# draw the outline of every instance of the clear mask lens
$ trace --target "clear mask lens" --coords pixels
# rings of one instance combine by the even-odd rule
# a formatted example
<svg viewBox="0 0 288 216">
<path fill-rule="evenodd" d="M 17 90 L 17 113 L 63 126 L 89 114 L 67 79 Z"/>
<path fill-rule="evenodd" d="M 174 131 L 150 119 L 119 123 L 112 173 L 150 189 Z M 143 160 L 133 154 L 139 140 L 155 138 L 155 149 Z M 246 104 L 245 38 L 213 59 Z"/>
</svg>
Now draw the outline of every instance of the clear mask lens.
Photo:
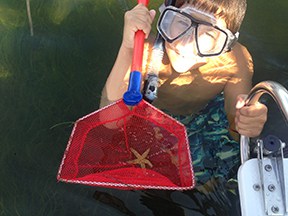
<svg viewBox="0 0 288 216">
<path fill-rule="evenodd" d="M 162 21 L 160 22 L 159 27 L 164 35 L 165 35 L 167 39 L 171 40 L 171 41 L 176 39 L 179 37 L 185 32 L 192 26 L 192 21 L 187 17 L 175 11 L 169 10 L 167 10 L 163 15 Z"/>
<path fill-rule="evenodd" d="M 227 37 L 226 33 L 212 26 L 203 25 L 199 24 L 197 30 L 197 44 L 199 52 L 203 55 L 220 54 L 223 50 L 226 44 L 227 38 Z"/>
</svg>

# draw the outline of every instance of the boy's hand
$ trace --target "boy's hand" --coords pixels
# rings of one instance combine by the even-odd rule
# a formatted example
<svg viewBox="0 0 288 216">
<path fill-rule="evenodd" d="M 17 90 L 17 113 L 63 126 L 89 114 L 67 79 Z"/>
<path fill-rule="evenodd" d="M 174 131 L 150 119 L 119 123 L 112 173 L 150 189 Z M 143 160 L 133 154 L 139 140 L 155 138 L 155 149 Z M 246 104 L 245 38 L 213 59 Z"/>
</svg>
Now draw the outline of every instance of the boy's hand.
<svg viewBox="0 0 288 216">
<path fill-rule="evenodd" d="M 125 13 L 124 22 L 124 28 L 122 44 L 125 47 L 130 49 L 134 47 L 134 39 L 135 33 L 139 30 L 143 30 L 144 34 L 145 32 L 145 37 L 147 38 L 151 30 L 151 25 L 153 21 L 156 14 L 156 10 L 148 10 L 147 7 L 142 4 L 139 4 L 132 9 L 133 10 L 128 11 Z"/>
<path fill-rule="evenodd" d="M 247 95 L 239 95 L 237 99 L 236 109 L 235 125 L 237 130 L 239 134 L 249 137 L 255 137 L 259 136 L 262 131 L 262 130 L 267 119 L 267 113 L 268 109 L 267 108 L 264 104 L 258 103 L 251 105 L 245 106 L 245 101 L 247 97 Z"/>
</svg>

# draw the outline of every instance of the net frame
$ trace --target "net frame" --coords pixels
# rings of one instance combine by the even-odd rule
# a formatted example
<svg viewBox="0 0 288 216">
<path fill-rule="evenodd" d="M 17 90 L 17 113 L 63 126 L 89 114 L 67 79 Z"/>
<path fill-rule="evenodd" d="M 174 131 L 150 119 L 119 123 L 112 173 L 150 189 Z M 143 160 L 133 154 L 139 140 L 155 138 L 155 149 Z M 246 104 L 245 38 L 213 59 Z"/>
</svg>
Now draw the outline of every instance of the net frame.
<svg viewBox="0 0 288 216">
<path fill-rule="evenodd" d="M 155 189 L 172 190 L 188 190 L 194 188 L 195 184 L 194 174 L 192 165 L 192 161 L 187 133 L 184 125 L 165 113 L 157 109 L 146 101 L 142 100 L 139 105 L 130 110 L 122 100 L 116 102 L 83 117 L 77 120 L 75 124 L 68 142 L 57 176 L 58 181 L 69 183 L 83 184 L 86 185 L 103 187 L 114 188 L 125 190 Z M 105 171 L 94 174 L 93 180 L 85 180 L 86 177 L 77 177 L 77 174 L 74 174 L 75 177 L 71 177 L 69 169 L 65 168 L 66 164 L 71 163 L 68 155 L 76 151 L 72 148 L 79 144 L 79 142 L 74 140 L 75 136 L 78 137 L 77 132 L 81 124 L 91 118 L 116 106 L 119 107 L 126 107 L 125 111 L 131 116 L 135 116 L 143 107 L 148 108 L 148 112 L 156 114 L 155 112 L 163 118 L 162 123 L 155 116 L 154 122 L 164 125 L 169 125 L 174 124 L 168 130 L 174 130 L 179 132 L 179 136 L 183 136 L 183 141 L 176 144 L 181 146 L 181 151 L 176 148 L 179 166 L 179 170 L 173 170 L 169 169 L 168 171 L 179 177 L 180 181 L 176 183 L 167 183 L 169 178 L 168 174 L 162 173 L 158 177 L 158 174 L 152 170 L 145 169 L 148 173 L 144 175 L 140 169 L 144 169 L 138 168 L 137 170 L 133 169 L 134 175 L 135 173 L 136 184 L 121 178 L 121 175 L 126 175 L 122 173 L 126 168 L 121 167 L 115 169 L 112 174 L 106 175 Z M 137 178 L 137 175 L 149 179 L 148 183 Z M 74 157 L 80 157 L 81 150 L 79 154 L 74 154 Z M 105 119 L 109 122 L 113 122 L 115 119 Z M 93 127 L 87 125 L 88 130 L 92 130 Z M 183 169 L 185 174 L 181 173 L 181 169 Z M 184 157 L 183 161 L 181 163 L 181 157 Z M 157 176 L 151 179 L 151 175 Z M 167 156 L 164 161 L 168 161 Z M 98 123 L 99 126 L 104 123 Z M 96 122 L 100 122 L 99 120 L 95 120 Z M 77 167 L 78 160 L 75 165 Z M 131 160 L 130 156 L 128 160 Z M 107 165 L 103 164 L 101 165 L 105 166 Z"/>
</svg>

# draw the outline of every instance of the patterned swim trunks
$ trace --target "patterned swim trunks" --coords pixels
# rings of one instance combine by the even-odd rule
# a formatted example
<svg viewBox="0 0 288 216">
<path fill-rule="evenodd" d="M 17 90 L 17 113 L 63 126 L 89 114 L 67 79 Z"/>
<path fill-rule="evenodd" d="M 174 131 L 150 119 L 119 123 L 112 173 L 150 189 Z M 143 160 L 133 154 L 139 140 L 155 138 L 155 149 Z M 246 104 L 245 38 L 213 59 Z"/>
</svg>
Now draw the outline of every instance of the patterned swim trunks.
<svg viewBox="0 0 288 216">
<path fill-rule="evenodd" d="M 207 104 L 205 108 L 198 113 L 189 116 L 185 115 L 176 115 L 168 114 L 179 121 L 186 126 L 188 136 L 190 145 L 190 149 L 192 158 L 194 171 L 197 184 L 205 184 L 210 179 L 214 177 L 222 177 L 227 180 L 232 178 L 236 178 L 237 171 L 240 164 L 239 145 L 230 135 L 228 129 L 228 122 L 224 107 L 224 98 L 223 93 L 218 95 Z"/>
</svg>

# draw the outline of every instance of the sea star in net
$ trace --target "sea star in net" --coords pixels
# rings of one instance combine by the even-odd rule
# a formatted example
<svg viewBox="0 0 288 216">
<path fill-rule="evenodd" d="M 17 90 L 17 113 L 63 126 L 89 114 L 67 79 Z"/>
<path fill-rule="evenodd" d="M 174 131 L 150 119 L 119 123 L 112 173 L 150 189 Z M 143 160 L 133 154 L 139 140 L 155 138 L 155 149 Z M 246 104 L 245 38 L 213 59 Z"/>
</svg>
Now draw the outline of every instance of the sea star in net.
<svg viewBox="0 0 288 216">
<path fill-rule="evenodd" d="M 127 163 L 132 164 L 139 164 L 141 168 L 146 168 L 146 164 L 150 166 L 152 168 L 153 166 L 151 162 L 146 158 L 148 156 L 150 149 L 150 148 L 145 151 L 142 155 L 138 153 L 135 149 L 131 148 L 130 149 L 132 153 L 133 153 L 136 158 L 136 159 L 128 161 L 127 162 Z"/>
</svg>

